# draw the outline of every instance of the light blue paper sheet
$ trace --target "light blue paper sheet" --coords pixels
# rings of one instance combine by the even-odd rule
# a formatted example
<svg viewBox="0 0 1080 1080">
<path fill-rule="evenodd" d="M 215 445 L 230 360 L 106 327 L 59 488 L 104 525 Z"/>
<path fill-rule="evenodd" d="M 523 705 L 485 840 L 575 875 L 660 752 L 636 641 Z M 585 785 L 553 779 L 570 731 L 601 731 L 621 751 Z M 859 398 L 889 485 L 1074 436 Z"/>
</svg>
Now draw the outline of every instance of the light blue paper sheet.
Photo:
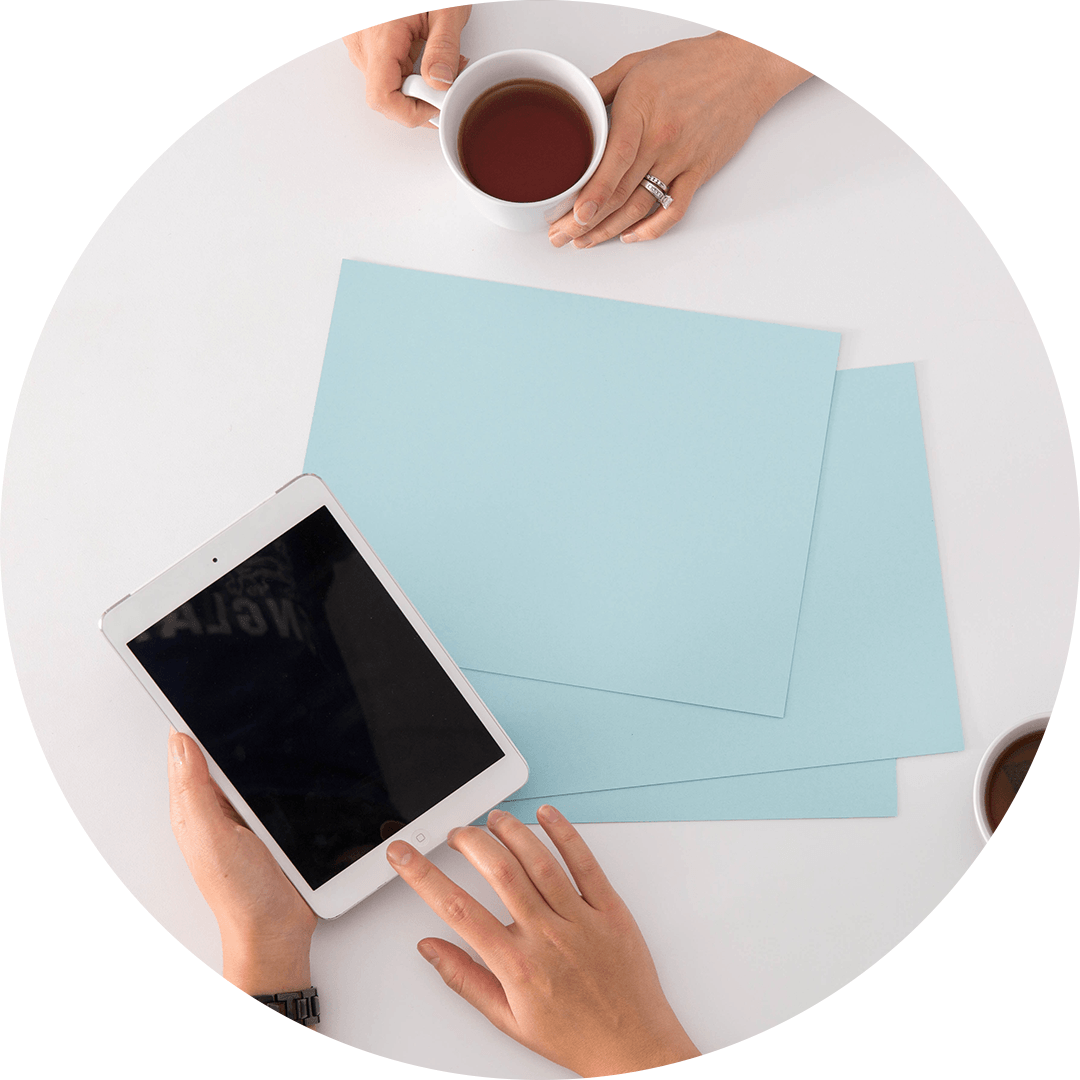
<svg viewBox="0 0 1080 1080">
<path fill-rule="evenodd" d="M 471 671 L 465 673 L 530 764 L 530 777 L 519 798 L 547 798 L 563 794 L 961 750 L 963 743 L 913 365 L 903 365 L 838 372 L 786 715 L 776 719 Z"/>
<path fill-rule="evenodd" d="M 886 817 L 897 815 L 896 761 L 875 761 L 814 768 L 562 795 L 553 800 L 559 810 L 575 823 L 820 818 Z M 528 822 L 536 821 L 536 810 L 548 800 L 540 798 L 507 800 L 499 807 Z"/>
<path fill-rule="evenodd" d="M 305 466 L 322 476 L 455 660 L 463 667 L 778 716 L 784 713 L 840 335 L 348 261 L 342 267 Z"/>
</svg>

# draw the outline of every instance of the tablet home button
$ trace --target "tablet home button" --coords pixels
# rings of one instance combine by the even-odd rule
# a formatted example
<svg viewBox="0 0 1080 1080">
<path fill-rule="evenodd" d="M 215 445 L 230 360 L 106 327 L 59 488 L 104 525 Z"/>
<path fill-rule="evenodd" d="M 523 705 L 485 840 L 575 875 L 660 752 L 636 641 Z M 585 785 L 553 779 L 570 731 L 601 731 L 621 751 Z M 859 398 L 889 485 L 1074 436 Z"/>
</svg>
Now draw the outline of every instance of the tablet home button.
<svg viewBox="0 0 1080 1080">
<path fill-rule="evenodd" d="M 417 832 L 414 837 L 415 842 L 422 844 L 426 841 L 426 834 L 422 832 Z"/>
</svg>

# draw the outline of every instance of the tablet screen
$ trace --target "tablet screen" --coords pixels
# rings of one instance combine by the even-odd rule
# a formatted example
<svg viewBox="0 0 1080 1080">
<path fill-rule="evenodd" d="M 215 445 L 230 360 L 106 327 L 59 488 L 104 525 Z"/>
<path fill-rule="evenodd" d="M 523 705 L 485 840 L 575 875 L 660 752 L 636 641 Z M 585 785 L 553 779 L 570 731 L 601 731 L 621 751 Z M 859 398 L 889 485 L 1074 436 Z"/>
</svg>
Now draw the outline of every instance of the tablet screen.
<svg viewBox="0 0 1080 1080">
<path fill-rule="evenodd" d="M 131 641 L 128 646 L 311 887 L 317 889 L 357 859 L 503 757 L 501 749 L 328 510 L 323 506 Z"/>
</svg>

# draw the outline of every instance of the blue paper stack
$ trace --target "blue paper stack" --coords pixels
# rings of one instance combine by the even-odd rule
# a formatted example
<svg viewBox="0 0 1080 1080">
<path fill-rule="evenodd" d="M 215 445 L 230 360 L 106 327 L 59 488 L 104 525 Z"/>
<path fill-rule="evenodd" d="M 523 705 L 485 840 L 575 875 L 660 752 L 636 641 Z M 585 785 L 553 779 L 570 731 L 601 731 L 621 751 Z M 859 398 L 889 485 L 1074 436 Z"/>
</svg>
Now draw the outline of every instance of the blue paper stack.
<svg viewBox="0 0 1080 1080">
<path fill-rule="evenodd" d="M 578 822 L 889 816 L 897 811 L 895 758 L 962 749 L 962 736 L 913 366 L 836 371 L 840 335 L 347 261 L 343 263 L 305 465 L 324 479 L 526 757 L 530 781 L 504 808 L 527 817 L 548 800 Z"/>
</svg>

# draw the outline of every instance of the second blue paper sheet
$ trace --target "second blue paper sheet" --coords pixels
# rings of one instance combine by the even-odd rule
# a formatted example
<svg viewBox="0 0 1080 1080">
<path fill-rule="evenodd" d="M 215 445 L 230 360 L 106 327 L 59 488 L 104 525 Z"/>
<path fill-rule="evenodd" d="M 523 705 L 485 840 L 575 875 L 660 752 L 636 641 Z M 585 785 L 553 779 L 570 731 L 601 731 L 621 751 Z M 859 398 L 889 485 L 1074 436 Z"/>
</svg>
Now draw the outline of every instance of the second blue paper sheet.
<svg viewBox="0 0 1080 1080">
<path fill-rule="evenodd" d="M 341 273 L 305 467 L 323 477 L 450 653 L 462 667 L 780 717 L 784 712 L 839 343 L 836 334 L 345 261 Z"/>
<path fill-rule="evenodd" d="M 886 760 L 715 778 L 701 780 L 565 794 L 550 800 L 543 797 L 512 799 L 499 806 L 525 821 L 534 821 L 539 807 L 552 800 L 573 823 L 883 817 L 897 815 L 896 761 Z"/>
<path fill-rule="evenodd" d="M 601 796 L 597 791 L 784 770 L 961 750 L 963 740 L 914 368 L 903 365 L 838 372 L 786 715 L 775 720 L 712 709 L 476 672 L 465 673 L 530 764 L 530 778 L 516 798 L 542 799 L 589 791 L 589 813 L 606 801 L 615 816 L 641 801 L 634 795 Z M 759 779 L 734 787 L 722 784 L 638 793 L 651 806 L 671 794 L 681 805 L 692 796 L 696 812 L 709 818 L 708 802 L 727 807 L 738 790 L 737 808 L 755 817 L 773 799 L 771 781 Z M 840 771 L 817 779 L 847 785 L 848 774 Z"/>
</svg>

